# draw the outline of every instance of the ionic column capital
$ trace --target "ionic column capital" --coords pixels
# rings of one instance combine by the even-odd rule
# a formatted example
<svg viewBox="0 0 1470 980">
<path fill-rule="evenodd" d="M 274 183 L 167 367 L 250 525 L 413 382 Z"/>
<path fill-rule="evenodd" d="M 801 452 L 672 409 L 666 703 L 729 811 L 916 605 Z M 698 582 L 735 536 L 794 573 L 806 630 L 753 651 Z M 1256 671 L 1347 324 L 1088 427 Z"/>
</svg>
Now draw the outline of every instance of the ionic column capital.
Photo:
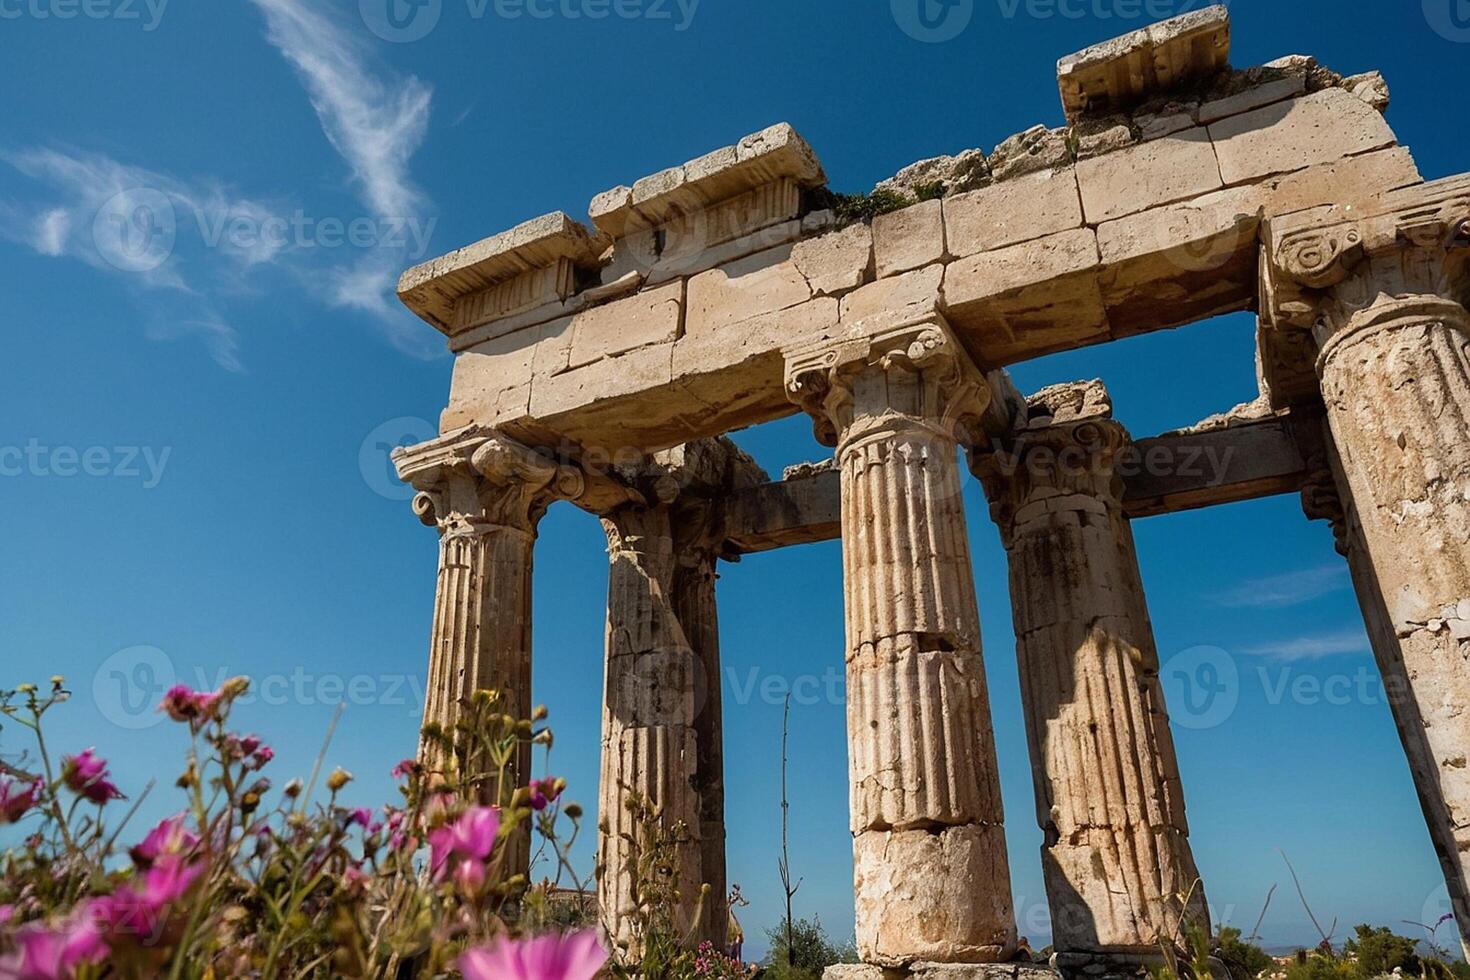
<svg viewBox="0 0 1470 980">
<path fill-rule="evenodd" d="M 1463 305 L 1470 296 L 1470 178 L 1459 177 L 1385 194 L 1361 206 L 1320 208 L 1268 220 L 1262 257 L 1262 321 L 1266 327 L 1285 332 L 1309 333 L 1324 356 L 1337 345 L 1384 325 L 1406 320 L 1452 322 L 1460 329 L 1470 333 L 1470 322 Z"/>
<path fill-rule="evenodd" d="M 1111 417 L 1111 401 L 1100 381 L 1050 387 L 1028 399 L 1028 420 L 993 448 L 974 448 L 970 455 L 971 472 L 980 480 L 990 502 L 992 517 L 1007 538 L 1020 521 L 1067 509 L 1106 509 L 1121 512 L 1124 487 L 1117 465 L 1134 444 L 1126 428 Z"/>
<path fill-rule="evenodd" d="M 990 387 L 946 322 L 935 314 L 921 320 L 865 336 L 842 338 L 787 350 L 785 378 L 788 397 L 812 417 L 817 441 L 842 448 L 868 436 L 899 428 L 925 427 L 951 439 L 961 439 L 962 428 L 978 419 L 992 401 Z"/>
<path fill-rule="evenodd" d="M 470 429 L 396 451 L 393 458 L 400 478 L 419 491 L 412 502 L 414 511 L 427 526 L 436 527 L 443 536 L 481 535 L 502 530 L 532 536 L 547 507 L 556 500 L 578 500 L 587 493 L 587 478 L 581 470 L 524 445 L 495 430 Z"/>
</svg>

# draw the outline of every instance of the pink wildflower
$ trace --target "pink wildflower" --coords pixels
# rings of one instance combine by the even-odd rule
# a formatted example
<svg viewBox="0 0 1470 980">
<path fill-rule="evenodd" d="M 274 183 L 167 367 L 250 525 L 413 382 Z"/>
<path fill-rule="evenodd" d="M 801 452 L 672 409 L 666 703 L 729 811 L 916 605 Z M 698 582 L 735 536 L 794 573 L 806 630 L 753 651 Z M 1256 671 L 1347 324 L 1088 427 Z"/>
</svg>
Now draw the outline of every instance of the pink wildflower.
<svg viewBox="0 0 1470 980">
<path fill-rule="evenodd" d="M 71 980 L 80 965 L 99 963 L 105 958 L 106 948 L 95 923 L 83 914 L 56 928 L 37 923 L 23 927 L 15 935 L 16 952 L 0 959 L 0 977 L 17 980 Z"/>
<path fill-rule="evenodd" d="M 566 787 L 566 781 L 559 779 L 548 778 L 540 780 L 535 780 L 529 785 L 530 802 L 533 809 L 539 812 L 545 809 L 549 804 L 557 801 Z"/>
<path fill-rule="evenodd" d="M 485 807 L 471 807 L 455 822 L 432 830 L 428 835 L 431 848 L 431 867 L 435 881 L 442 881 L 455 871 L 459 863 L 469 861 L 484 864 L 490 857 L 500 825 L 500 814 L 497 809 Z"/>
<path fill-rule="evenodd" d="M 160 862 L 108 897 L 96 900 L 92 905 L 92 914 L 107 926 L 108 935 L 126 939 L 131 938 L 145 945 L 164 944 L 175 909 L 180 904 L 207 869 L 204 863 L 186 864 L 177 859 Z"/>
<path fill-rule="evenodd" d="M 466 980 L 591 980 L 608 960 L 608 953 L 599 944 L 595 932 L 589 930 L 563 936 L 552 935 L 523 940 L 500 939 L 495 945 L 466 952 L 457 962 Z"/>
<path fill-rule="evenodd" d="M 139 867 L 148 868 L 163 858 L 177 856 L 191 851 L 198 845 L 200 838 L 185 826 L 185 815 L 181 813 L 162 821 L 148 833 L 140 843 L 131 849 L 130 855 Z"/>
<path fill-rule="evenodd" d="M 221 697 L 219 693 L 196 692 L 184 685 L 179 684 L 169 689 L 158 709 L 164 712 L 173 720 L 179 722 L 188 722 L 191 726 L 197 728 L 214 717 Z"/>
<path fill-rule="evenodd" d="M 39 803 L 43 784 L 40 780 L 28 783 L 6 779 L 0 782 L 0 824 L 13 823 L 18 822 L 25 814 Z"/>
<path fill-rule="evenodd" d="M 94 748 L 88 748 L 78 755 L 64 757 L 62 770 L 63 780 L 73 792 L 99 805 L 125 797 L 111 780 L 107 762 L 96 755 Z"/>
<path fill-rule="evenodd" d="M 419 764 L 413 759 L 404 759 L 394 766 L 390 773 L 395 780 L 401 780 L 410 776 L 416 776 L 419 771 Z"/>
</svg>

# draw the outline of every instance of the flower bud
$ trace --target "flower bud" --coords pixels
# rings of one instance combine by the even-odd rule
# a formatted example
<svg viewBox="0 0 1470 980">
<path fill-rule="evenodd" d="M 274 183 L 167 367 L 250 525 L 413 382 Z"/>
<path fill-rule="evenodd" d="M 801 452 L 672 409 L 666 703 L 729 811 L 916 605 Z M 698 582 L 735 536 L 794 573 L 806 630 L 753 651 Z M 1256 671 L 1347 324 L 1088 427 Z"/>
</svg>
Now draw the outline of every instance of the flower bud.
<svg viewBox="0 0 1470 980">
<path fill-rule="evenodd" d="M 549 715 L 549 710 L 546 705 L 542 704 L 535 707 L 532 713 L 532 721 L 537 722 L 545 720 Z"/>
<path fill-rule="evenodd" d="M 350 773 L 343 769 L 337 767 L 328 778 L 326 786 L 333 793 L 339 792 L 353 781 L 353 777 Z"/>
</svg>

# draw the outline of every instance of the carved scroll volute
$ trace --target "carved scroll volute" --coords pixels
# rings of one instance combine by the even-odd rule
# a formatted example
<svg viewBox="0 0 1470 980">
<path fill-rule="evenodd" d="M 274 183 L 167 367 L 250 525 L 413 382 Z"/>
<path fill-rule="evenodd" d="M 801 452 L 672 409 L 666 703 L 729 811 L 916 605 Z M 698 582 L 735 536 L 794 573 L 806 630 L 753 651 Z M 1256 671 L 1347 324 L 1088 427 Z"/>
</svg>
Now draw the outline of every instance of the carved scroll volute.
<svg viewBox="0 0 1470 980">
<path fill-rule="evenodd" d="M 816 440 L 831 447 L 852 430 L 857 416 L 863 416 L 862 425 L 868 425 L 884 415 L 916 417 L 963 442 L 965 425 L 976 422 L 990 402 L 990 388 L 951 333 L 939 324 L 924 322 L 894 329 L 873 337 L 840 341 L 787 354 L 787 395 L 813 418 Z M 924 397 L 911 406 L 859 404 L 855 389 L 862 374 L 876 370 L 884 374 L 906 374 L 915 379 Z"/>
<path fill-rule="evenodd" d="M 812 420 L 815 439 L 822 445 L 835 447 L 841 430 L 851 423 L 852 414 L 851 409 L 852 395 L 850 386 L 839 372 L 840 352 L 835 348 L 811 357 L 795 359 L 788 363 L 787 378 L 787 390 L 789 399 L 800 407 Z"/>
</svg>

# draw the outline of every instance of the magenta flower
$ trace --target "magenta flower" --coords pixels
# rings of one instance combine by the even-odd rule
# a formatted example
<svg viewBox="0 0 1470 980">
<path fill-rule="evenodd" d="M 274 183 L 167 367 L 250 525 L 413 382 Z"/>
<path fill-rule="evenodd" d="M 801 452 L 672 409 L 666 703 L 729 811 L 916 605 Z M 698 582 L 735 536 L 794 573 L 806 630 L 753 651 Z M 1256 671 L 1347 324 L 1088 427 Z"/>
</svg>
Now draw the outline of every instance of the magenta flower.
<svg viewBox="0 0 1470 980">
<path fill-rule="evenodd" d="M 150 867 L 163 858 L 181 855 L 193 850 L 201 839 L 185 827 L 185 815 L 181 813 L 164 820 L 151 830 L 140 843 L 131 849 L 130 854 L 136 864 L 144 868 Z"/>
<path fill-rule="evenodd" d="M 465 861 L 476 862 L 483 865 L 490 857 L 501 822 L 499 810 L 487 807 L 471 807 L 456 821 L 430 831 L 428 837 L 431 848 L 431 868 L 435 881 L 443 881 Z"/>
<path fill-rule="evenodd" d="M 565 780 L 549 778 L 532 781 L 529 787 L 530 802 L 533 809 L 539 812 L 544 810 L 550 804 L 559 799 L 566 786 Z"/>
<path fill-rule="evenodd" d="M 89 748 L 77 755 L 64 757 L 62 769 L 63 781 L 75 793 L 99 805 L 125 797 L 110 780 L 110 775 L 106 761 L 97 756 L 94 748 Z"/>
<path fill-rule="evenodd" d="M 390 773 L 395 780 L 401 780 L 409 776 L 418 774 L 419 770 L 419 766 L 416 760 L 412 759 L 404 759 L 394 766 Z"/>
<path fill-rule="evenodd" d="M 375 812 L 370 808 L 363 807 L 351 811 L 348 821 L 349 826 L 354 823 L 358 824 L 369 834 L 375 833 L 382 828 L 382 824 L 375 821 Z"/>
<path fill-rule="evenodd" d="M 273 760 L 275 756 L 274 750 L 269 746 L 262 746 L 252 751 L 251 757 L 253 766 L 257 770 L 262 768 Z"/>
<path fill-rule="evenodd" d="M 78 966 L 102 962 L 107 952 L 95 922 L 83 914 L 55 929 L 37 923 L 21 928 L 15 935 L 16 952 L 0 959 L 0 978 L 19 980 L 72 980 Z"/>
<path fill-rule="evenodd" d="M 15 823 L 40 802 L 43 784 L 39 780 L 29 783 L 6 779 L 0 782 L 0 824 Z"/>
<path fill-rule="evenodd" d="M 591 980 L 608 960 L 608 953 L 600 945 L 594 931 L 589 930 L 563 936 L 552 935 L 523 940 L 502 939 L 492 946 L 466 952 L 457 962 L 466 980 Z"/>
<path fill-rule="evenodd" d="M 122 939 L 133 938 L 147 945 L 162 944 L 174 917 L 173 913 L 207 869 L 203 862 L 188 865 L 177 859 L 159 862 L 110 896 L 96 900 L 91 906 L 92 916 L 107 926 L 108 935 Z"/>
<path fill-rule="evenodd" d="M 214 718 L 221 697 L 219 693 L 196 692 L 184 685 L 178 684 L 171 688 L 165 695 L 158 709 L 177 722 L 187 722 L 193 727 L 197 727 Z"/>
<path fill-rule="evenodd" d="M 0 907 L 0 927 L 6 926 L 13 920 L 15 913 L 15 909 L 13 905 L 4 905 Z"/>
</svg>

